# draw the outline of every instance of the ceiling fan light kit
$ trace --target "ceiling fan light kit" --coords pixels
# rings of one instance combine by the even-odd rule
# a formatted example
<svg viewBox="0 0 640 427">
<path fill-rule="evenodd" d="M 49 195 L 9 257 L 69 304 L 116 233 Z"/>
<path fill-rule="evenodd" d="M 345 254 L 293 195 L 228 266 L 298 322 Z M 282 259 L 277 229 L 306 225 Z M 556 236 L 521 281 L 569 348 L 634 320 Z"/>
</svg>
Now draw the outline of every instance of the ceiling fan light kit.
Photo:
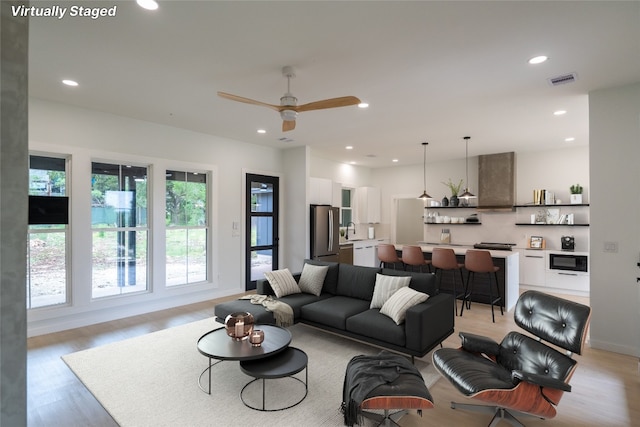
<svg viewBox="0 0 640 427">
<path fill-rule="evenodd" d="M 227 99 L 239 102 L 266 107 L 278 111 L 283 121 L 282 130 L 284 132 L 294 130 L 297 117 L 300 112 L 357 105 L 361 103 L 360 99 L 354 96 L 348 96 L 317 101 L 297 106 L 297 98 L 290 92 L 290 79 L 296 76 L 291 66 L 285 66 L 282 70 L 283 75 L 287 78 L 287 91 L 280 99 L 280 105 L 274 105 L 235 95 L 223 92 L 218 92 L 218 96 Z"/>
</svg>

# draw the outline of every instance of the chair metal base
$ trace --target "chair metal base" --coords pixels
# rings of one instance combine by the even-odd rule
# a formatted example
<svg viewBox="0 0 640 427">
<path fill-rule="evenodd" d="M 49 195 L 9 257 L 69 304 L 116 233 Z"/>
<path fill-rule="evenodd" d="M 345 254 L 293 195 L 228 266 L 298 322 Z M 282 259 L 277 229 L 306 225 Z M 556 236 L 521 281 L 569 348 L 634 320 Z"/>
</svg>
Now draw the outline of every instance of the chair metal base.
<svg viewBox="0 0 640 427">
<path fill-rule="evenodd" d="M 401 426 L 396 421 L 409 412 L 406 410 L 401 410 L 390 414 L 390 410 L 385 409 L 383 415 L 367 411 L 362 411 L 362 416 L 370 419 L 378 423 L 377 426 L 383 426 L 390 427 L 392 424 L 399 427 Z"/>
<path fill-rule="evenodd" d="M 520 416 L 534 416 L 532 415 L 516 411 L 510 411 L 505 408 L 497 406 L 483 405 L 452 402 L 451 403 L 451 409 L 460 409 L 473 411 L 482 413 L 493 414 L 493 417 L 487 427 L 495 427 L 503 419 L 515 427 L 525 427 L 525 425 L 518 420 L 513 414 L 514 412 Z"/>
</svg>

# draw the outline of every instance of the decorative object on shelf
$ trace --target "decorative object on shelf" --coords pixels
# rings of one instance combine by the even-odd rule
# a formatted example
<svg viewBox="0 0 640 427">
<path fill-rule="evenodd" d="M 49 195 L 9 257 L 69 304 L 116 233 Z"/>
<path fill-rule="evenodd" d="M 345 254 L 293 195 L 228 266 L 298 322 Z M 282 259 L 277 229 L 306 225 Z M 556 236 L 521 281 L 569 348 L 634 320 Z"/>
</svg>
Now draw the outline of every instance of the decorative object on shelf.
<svg viewBox="0 0 640 427">
<path fill-rule="evenodd" d="M 531 236 L 529 242 L 529 247 L 533 249 L 543 249 L 545 246 L 545 242 L 543 237 L 539 236 Z"/>
<path fill-rule="evenodd" d="M 447 182 L 442 182 L 443 184 L 449 188 L 451 192 L 451 196 L 449 200 L 450 205 L 456 207 L 458 206 L 459 202 L 458 194 L 459 194 L 462 187 L 464 180 L 463 182 L 462 178 L 458 184 L 454 184 L 452 180 L 449 178 Z"/>
<path fill-rule="evenodd" d="M 448 207 L 449 205 L 449 200 L 446 196 L 442 199 L 441 203 L 443 207 Z"/>
<path fill-rule="evenodd" d="M 232 338 L 235 341 L 241 341 L 248 338 L 253 330 L 254 322 L 254 318 L 252 314 L 248 312 L 235 312 L 228 315 L 225 320 L 225 328 L 228 336 Z"/>
<path fill-rule="evenodd" d="M 575 240 L 574 236 L 562 236 L 561 239 L 561 247 L 563 251 L 574 251 L 575 249 Z"/>
<path fill-rule="evenodd" d="M 550 205 L 555 204 L 555 197 L 554 193 L 548 190 L 542 189 L 534 189 L 533 192 L 533 203 L 537 205 Z"/>
<path fill-rule="evenodd" d="M 424 148 L 423 163 L 423 178 L 424 190 L 422 194 L 418 198 L 423 200 L 432 199 L 432 197 L 426 193 L 426 148 L 428 144 L 428 142 L 423 142 L 422 144 Z"/>
<path fill-rule="evenodd" d="M 467 205 L 470 198 L 476 198 L 476 196 L 469 191 L 468 168 L 468 144 L 470 139 L 469 135 L 462 138 L 465 140 L 466 146 L 465 160 L 466 170 L 466 179 L 465 184 L 466 186 L 464 192 L 458 197 L 464 200 Z"/>
<path fill-rule="evenodd" d="M 582 196 L 583 188 L 580 184 L 570 185 L 570 203 L 573 204 L 582 204 Z"/>
<path fill-rule="evenodd" d="M 546 224 L 559 224 L 560 222 L 560 209 L 547 209 L 546 218 Z"/>
<path fill-rule="evenodd" d="M 264 340 L 264 331 L 259 329 L 254 329 L 249 337 L 249 341 L 253 347 L 260 347 L 262 343 Z"/>
</svg>

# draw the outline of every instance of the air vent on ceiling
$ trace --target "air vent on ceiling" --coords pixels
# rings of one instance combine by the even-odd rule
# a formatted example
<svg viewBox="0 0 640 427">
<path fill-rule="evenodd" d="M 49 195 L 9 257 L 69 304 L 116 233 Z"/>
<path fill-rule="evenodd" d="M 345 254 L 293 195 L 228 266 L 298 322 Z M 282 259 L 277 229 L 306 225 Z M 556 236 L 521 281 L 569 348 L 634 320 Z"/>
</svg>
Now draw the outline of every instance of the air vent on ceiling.
<svg viewBox="0 0 640 427">
<path fill-rule="evenodd" d="M 548 79 L 549 83 L 553 86 L 575 82 L 577 79 L 577 74 L 575 73 L 568 73 L 570 74 L 560 75 L 562 76 L 553 77 Z"/>
<path fill-rule="evenodd" d="M 282 137 L 278 139 L 279 141 L 284 142 L 290 143 L 294 141 L 293 139 L 285 137 Z"/>
</svg>

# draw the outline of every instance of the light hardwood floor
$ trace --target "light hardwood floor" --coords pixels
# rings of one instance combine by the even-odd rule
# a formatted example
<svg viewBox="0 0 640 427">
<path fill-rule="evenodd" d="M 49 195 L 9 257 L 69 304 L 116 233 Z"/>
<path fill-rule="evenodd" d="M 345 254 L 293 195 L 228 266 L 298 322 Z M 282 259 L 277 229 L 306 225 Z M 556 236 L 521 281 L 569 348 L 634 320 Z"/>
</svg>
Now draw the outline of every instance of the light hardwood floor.
<svg viewBox="0 0 640 427">
<path fill-rule="evenodd" d="M 206 318 L 213 316 L 213 308 L 216 303 L 235 298 L 229 297 L 72 330 L 35 337 L 28 339 L 28 426 L 42 426 L 117 426 L 115 422 L 67 367 L 60 357 L 66 354 Z M 566 427 L 583 426 L 640 426 L 640 381 L 637 358 L 587 347 L 582 356 L 575 355 L 580 364 L 572 380 L 573 392 L 565 394 L 558 408 L 558 416 L 550 421 L 529 417 L 520 419 L 528 426 Z M 430 389 L 435 401 L 435 408 L 424 412 L 422 418 L 413 412 L 399 421 L 403 427 L 431 426 L 487 426 L 490 416 L 450 408 L 450 401 L 467 402 L 446 380 L 441 379 Z M 465 312 L 463 317 L 456 317 L 456 331 L 467 331 L 492 337 L 499 341 L 507 331 L 518 329 L 513 320 L 513 313 L 496 314 L 496 324 L 491 323 L 490 307 L 474 303 L 471 310 Z M 457 333 L 444 342 L 445 347 L 459 347 Z M 585 303 L 583 298 L 567 297 Z M 430 354 L 423 359 L 430 360 Z M 500 425 L 509 425 L 503 421 Z"/>
</svg>

